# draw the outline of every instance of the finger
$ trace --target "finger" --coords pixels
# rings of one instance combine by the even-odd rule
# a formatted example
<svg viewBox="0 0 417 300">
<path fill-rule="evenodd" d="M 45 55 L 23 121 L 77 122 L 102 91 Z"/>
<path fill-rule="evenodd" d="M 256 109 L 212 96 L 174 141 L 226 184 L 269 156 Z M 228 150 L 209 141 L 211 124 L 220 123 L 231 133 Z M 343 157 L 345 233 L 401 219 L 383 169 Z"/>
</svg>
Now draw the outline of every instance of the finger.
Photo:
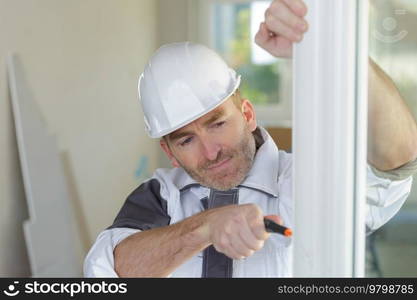
<svg viewBox="0 0 417 300">
<path fill-rule="evenodd" d="M 219 238 L 213 245 L 216 250 L 217 251 L 224 254 L 230 258 L 235 259 L 242 259 L 244 256 L 235 250 L 232 246 L 231 242 L 229 238 L 226 234 L 222 234 Z"/>
<path fill-rule="evenodd" d="M 307 30 L 308 26 L 306 21 L 302 18 L 298 16 L 283 2 L 277 2 L 275 5 L 271 5 L 266 12 L 266 16 L 270 14 L 277 19 L 281 20 L 287 25 L 294 31 L 298 33 L 303 33 Z M 274 27 L 269 30 L 275 31 Z"/>
<path fill-rule="evenodd" d="M 300 0 L 282 0 L 292 11 L 300 17 L 304 17 L 307 14 L 308 10 L 308 9 L 304 1 Z"/>
<path fill-rule="evenodd" d="M 265 21 L 266 26 L 268 31 L 271 31 L 278 35 L 288 39 L 293 42 L 297 42 L 301 41 L 302 37 L 302 34 L 298 32 L 282 21 L 271 14 L 268 14 Z"/>
<path fill-rule="evenodd" d="M 227 256 L 232 259 L 243 259 L 245 256 L 237 252 L 232 248 L 233 247 L 227 249 L 223 252 L 221 252 Z"/>
<path fill-rule="evenodd" d="M 267 232 L 266 231 L 263 219 L 263 217 L 259 218 L 258 218 L 252 221 L 252 225 L 251 223 L 250 226 L 251 231 L 258 240 L 266 240 L 269 236 L 270 234 Z"/>
<path fill-rule="evenodd" d="M 245 255 L 235 250 L 231 243 L 230 246 L 226 249 L 224 249 L 224 252 L 221 252 L 230 258 L 235 259 L 241 259 L 245 258 Z"/>
<path fill-rule="evenodd" d="M 257 251 L 261 249 L 263 247 L 264 241 L 262 240 L 257 239 L 257 238 L 251 230 L 248 224 L 245 221 L 245 223 L 241 225 L 241 230 L 239 231 L 239 235 L 241 239 L 246 246 L 248 248 L 252 250 Z"/>
<path fill-rule="evenodd" d="M 245 215 L 246 222 L 248 225 L 251 231 L 258 240 L 264 240 L 268 238 L 269 234 L 269 233 L 266 232 L 263 219 L 263 213 L 260 207 L 254 204 L 248 204 L 244 206 L 247 208 L 247 212 Z"/>
<path fill-rule="evenodd" d="M 288 58 L 292 56 L 292 41 L 280 36 L 276 36 L 275 34 L 269 34 L 271 33 L 266 27 L 265 23 L 261 23 L 260 29 L 259 30 L 255 37 L 255 43 L 267 51 L 271 54 L 277 57 L 288 57 Z"/>
<path fill-rule="evenodd" d="M 230 237 L 231 245 L 232 249 L 233 247 L 234 252 L 238 253 L 241 257 L 247 257 L 251 255 L 255 252 L 253 249 L 249 249 L 238 234 L 234 234 L 236 235 Z"/>
<path fill-rule="evenodd" d="M 255 36 L 255 43 L 262 47 L 263 47 L 268 44 L 268 42 L 271 37 L 270 37 L 268 29 L 266 27 L 264 22 L 263 21 L 260 25 L 260 27 L 256 35 Z"/>
<path fill-rule="evenodd" d="M 273 221 L 278 224 L 283 225 L 283 221 L 281 217 L 276 215 L 268 215 L 264 217 Z"/>
<path fill-rule="evenodd" d="M 241 259 L 245 257 L 239 254 L 240 253 L 235 252 L 233 248 L 230 248 L 224 249 L 218 246 L 213 244 L 213 245 L 217 252 L 222 253 L 228 257 L 232 259 Z"/>
<path fill-rule="evenodd" d="M 277 57 L 284 57 L 288 58 L 292 57 L 292 55 L 293 43 L 289 40 L 280 36 L 275 36 L 277 37 L 272 38 L 268 44 L 266 45 L 264 49 L 266 50 Z"/>
</svg>

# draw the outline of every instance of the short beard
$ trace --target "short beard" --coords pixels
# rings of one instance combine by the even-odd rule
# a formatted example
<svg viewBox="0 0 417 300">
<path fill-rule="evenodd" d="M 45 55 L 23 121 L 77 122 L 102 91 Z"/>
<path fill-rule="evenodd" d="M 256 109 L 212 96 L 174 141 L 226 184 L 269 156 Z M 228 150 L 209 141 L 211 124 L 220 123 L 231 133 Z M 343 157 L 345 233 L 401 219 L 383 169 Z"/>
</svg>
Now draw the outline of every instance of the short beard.
<svg viewBox="0 0 417 300">
<path fill-rule="evenodd" d="M 181 162 L 177 160 L 183 169 L 196 181 L 202 185 L 211 188 L 222 191 L 227 191 L 237 186 L 243 182 L 252 167 L 256 151 L 255 139 L 253 135 L 245 125 L 243 137 L 235 149 L 221 150 L 218 154 L 217 158 L 213 161 L 207 161 L 196 169 L 193 170 L 186 167 Z M 230 158 L 233 158 L 233 165 L 222 173 L 213 175 L 207 175 L 207 169 L 211 166 Z"/>
</svg>

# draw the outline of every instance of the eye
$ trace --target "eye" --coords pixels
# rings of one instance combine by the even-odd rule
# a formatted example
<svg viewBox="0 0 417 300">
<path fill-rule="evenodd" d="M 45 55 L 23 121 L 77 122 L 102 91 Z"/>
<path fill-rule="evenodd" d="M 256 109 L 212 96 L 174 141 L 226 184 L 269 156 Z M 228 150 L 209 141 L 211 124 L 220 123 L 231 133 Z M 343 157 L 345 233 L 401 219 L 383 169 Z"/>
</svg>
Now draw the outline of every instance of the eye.
<svg viewBox="0 0 417 300">
<path fill-rule="evenodd" d="M 185 146 L 191 142 L 193 138 L 191 137 L 189 137 L 184 140 L 185 141 L 180 142 L 180 146 Z"/>
<path fill-rule="evenodd" d="M 227 122 L 223 121 L 220 121 L 222 122 L 218 122 L 214 124 L 214 128 L 215 127 L 217 128 L 222 126 Z"/>
</svg>

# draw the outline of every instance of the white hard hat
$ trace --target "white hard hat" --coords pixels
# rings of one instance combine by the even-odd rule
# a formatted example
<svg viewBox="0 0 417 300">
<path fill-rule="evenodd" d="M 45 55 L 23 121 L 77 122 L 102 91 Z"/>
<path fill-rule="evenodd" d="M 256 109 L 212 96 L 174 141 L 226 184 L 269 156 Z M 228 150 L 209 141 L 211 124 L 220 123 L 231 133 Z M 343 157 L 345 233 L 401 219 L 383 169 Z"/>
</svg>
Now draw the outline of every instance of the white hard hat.
<svg viewBox="0 0 417 300">
<path fill-rule="evenodd" d="M 159 48 L 150 60 L 140 77 L 138 87 L 139 96 L 144 114 L 145 129 L 151 138 L 158 138 L 168 134 L 188 124 L 217 107 L 233 94 L 240 84 L 240 78 L 233 69 L 229 68 L 218 54 L 205 46 L 188 42 L 166 44 Z"/>
</svg>

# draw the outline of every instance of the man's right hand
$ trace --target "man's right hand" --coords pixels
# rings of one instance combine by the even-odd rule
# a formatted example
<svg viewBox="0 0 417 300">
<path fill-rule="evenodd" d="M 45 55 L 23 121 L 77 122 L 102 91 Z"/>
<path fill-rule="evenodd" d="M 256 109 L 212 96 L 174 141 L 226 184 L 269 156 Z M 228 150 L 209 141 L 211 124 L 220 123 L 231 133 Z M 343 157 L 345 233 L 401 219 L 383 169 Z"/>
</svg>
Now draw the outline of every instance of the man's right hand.
<svg viewBox="0 0 417 300">
<path fill-rule="evenodd" d="M 114 250 L 114 268 L 119 277 L 166 277 L 188 260 L 202 251 L 212 244 L 217 250 L 234 259 L 238 259 L 249 256 L 263 247 L 265 240 L 271 235 L 265 231 L 262 211 L 257 205 L 252 204 L 225 206 L 206 210 L 173 224 L 139 232 L 131 235 L 118 244 Z M 276 222 L 283 224 L 278 216 L 265 216 Z"/>
<path fill-rule="evenodd" d="M 293 43 L 300 42 L 308 28 L 308 24 L 305 18 L 307 11 L 307 7 L 303 0 L 274 0 L 265 12 L 265 20 L 260 25 L 260 27 L 255 37 L 255 42 L 261 47 L 275 57 L 288 58 L 292 57 L 292 53 Z"/>
<path fill-rule="evenodd" d="M 249 256 L 263 247 L 265 241 L 271 235 L 265 229 L 263 218 L 265 218 L 260 208 L 254 204 L 247 204 L 243 205 L 233 205 L 216 208 L 207 211 L 206 220 L 204 228 L 204 233 L 216 250 L 224 254 L 233 259 L 241 259 Z M 267 216 L 271 219 L 278 223 L 282 223 L 281 219 L 277 216 Z"/>
</svg>

